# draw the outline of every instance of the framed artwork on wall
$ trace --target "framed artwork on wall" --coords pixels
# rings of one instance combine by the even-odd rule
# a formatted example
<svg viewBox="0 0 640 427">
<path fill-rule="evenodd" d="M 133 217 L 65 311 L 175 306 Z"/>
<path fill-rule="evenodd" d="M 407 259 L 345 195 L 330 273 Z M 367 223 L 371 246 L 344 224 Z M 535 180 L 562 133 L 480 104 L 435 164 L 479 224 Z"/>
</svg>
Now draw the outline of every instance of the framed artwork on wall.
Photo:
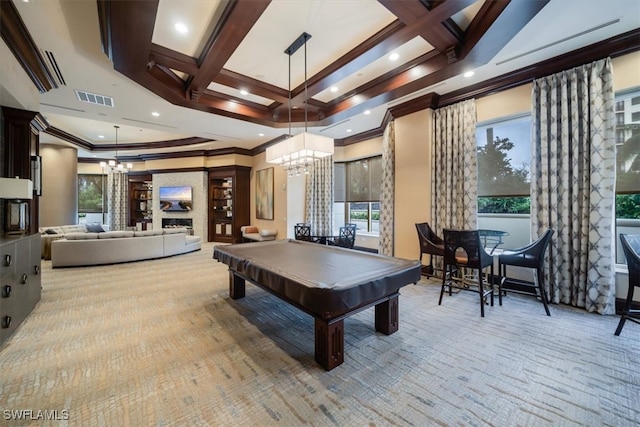
<svg viewBox="0 0 640 427">
<path fill-rule="evenodd" d="M 256 218 L 259 219 L 274 220 L 274 199 L 273 201 L 274 193 L 274 167 L 265 169 L 256 172 L 256 200 L 255 198 L 256 206 Z"/>
</svg>

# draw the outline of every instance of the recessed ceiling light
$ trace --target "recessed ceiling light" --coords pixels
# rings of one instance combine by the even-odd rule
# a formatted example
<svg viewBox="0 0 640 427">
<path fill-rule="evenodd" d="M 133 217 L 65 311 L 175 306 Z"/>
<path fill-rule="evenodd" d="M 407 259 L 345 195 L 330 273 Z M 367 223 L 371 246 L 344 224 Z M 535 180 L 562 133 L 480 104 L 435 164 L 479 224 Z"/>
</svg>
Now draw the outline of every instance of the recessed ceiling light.
<svg viewBox="0 0 640 427">
<path fill-rule="evenodd" d="M 155 117 L 159 117 L 160 115 L 160 113 L 153 111 L 155 112 L 150 113 Z"/>
<path fill-rule="evenodd" d="M 181 34 L 185 34 L 188 33 L 188 28 L 184 23 L 178 22 L 180 23 L 176 23 L 174 27 L 177 32 Z"/>
<path fill-rule="evenodd" d="M 348 133 L 352 132 L 352 129 L 347 129 L 346 132 Z"/>
<path fill-rule="evenodd" d="M 334 86 L 330 88 L 330 91 L 335 93 L 336 91 L 337 93 L 338 89 L 336 86 Z"/>
<path fill-rule="evenodd" d="M 371 111 L 370 110 L 366 110 L 365 109 L 364 114 L 367 115 L 371 114 Z"/>
<path fill-rule="evenodd" d="M 104 135 L 98 135 L 98 138 L 103 139 L 104 139 Z"/>
<path fill-rule="evenodd" d="M 462 75 L 466 78 L 472 77 L 474 74 L 474 72 L 472 71 L 468 71 L 466 72 Z"/>
<path fill-rule="evenodd" d="M 398 59 L 399 59 L 400 55 L 397 53 L 391 53 L 393 54 L 389 55 L 389 60 L 394 61 Z"/>
<path fill-rule="evenodd" d="M 264 135 L 264 133 L 259 133 L 258 136 L 263 137 Z"/>
<path fill-rule="evenodd" d="M 248 95 L 248 91 L 245 89 L 241 89 L 240 91 L 241 95 L 245 96 Z"/>
</svg>

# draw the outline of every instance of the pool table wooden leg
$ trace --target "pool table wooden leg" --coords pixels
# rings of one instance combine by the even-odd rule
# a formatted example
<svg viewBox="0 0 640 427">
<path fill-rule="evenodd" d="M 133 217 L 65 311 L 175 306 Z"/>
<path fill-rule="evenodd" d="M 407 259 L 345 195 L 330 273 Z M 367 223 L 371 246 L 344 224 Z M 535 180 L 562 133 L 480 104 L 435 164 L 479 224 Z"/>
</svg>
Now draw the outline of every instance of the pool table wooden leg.
<svg viewBox="0 0 640 427">
<path fill-rule="evenodd" d="M 398 294 L 390 296 L 388 300 L 378 304 L 375 307 L 375 327 L 376 331 L 389 335 L 395 332 L 399 329 L 399 303 Z"/>
<path fill-rule="evenodd" d="M 339 320 L 332 323 L 329 323 L 321 319 L 315 318 L 315 359 L 324 369 L 328 371 L 343 363 L 344 359 L 344 324 L 343 320 Z"/>
<path fill-rule="evenodd" d="M 231 299 L 237 299 L 245 297 L 245 280 L 241 277 L 237 276 L 233 271 L 229 270 L 229 294 Z"/>
</svg>

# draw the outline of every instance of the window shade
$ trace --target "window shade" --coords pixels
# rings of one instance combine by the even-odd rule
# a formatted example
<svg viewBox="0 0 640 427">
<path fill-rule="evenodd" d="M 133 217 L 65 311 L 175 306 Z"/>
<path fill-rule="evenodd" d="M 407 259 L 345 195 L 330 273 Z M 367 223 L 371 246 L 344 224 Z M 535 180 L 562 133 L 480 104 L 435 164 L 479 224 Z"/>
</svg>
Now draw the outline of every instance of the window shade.
<svg viewBox="0 0 640 427">
<path fill-rule="evenodd" d="M 380 200 L 380 190 L 382 182 L 382 168 L 381 155 L 375 157 L 359 160 L 346 163 L 346 195 L 346 202 L 372 202 Z"/>
</svg>

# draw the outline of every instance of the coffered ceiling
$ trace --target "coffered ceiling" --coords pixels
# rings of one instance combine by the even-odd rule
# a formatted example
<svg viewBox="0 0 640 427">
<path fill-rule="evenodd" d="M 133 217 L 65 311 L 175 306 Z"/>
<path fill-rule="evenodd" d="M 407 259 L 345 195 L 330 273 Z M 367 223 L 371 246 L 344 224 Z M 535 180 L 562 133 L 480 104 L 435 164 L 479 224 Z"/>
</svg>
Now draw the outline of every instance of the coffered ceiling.
<svg viewBox="0 0 640 427">
<path fill-rule="evenodd" d="M 340 145 L 379 133 L 390 110 L 400 114 L 431 106 L 442 106 L 473 94 L 481 95 L 493 89 L 485 83 L 500 76 L 511 85 L 520 84 L 539 71 L 534 68 L 554 57 L 557 67 L 564 56 L 587 59 L 598 51 L 574 53 L 609 38 L 617 41 L 617 54 L 639 49 L 640 3 L 635 0 L 443 0 L 295 0 L 155 0 L 139 1 L 13 0 L 14 6 L 40 52 L 51 77 L 41 78 L 40 110 L 51 128 L 41 141 L 79 146 L 79 156 L 112 156 L 115 140 L 114 125 L 119 125 L 118 152 L 131 156 L 163 153 L 225 149 L 256 150 L 290 133 L 296 133 L 305 128 L 336 139 Z M 96 105 L 80 101 L 77 91 L 109 97 L 113 106 Z M 311 36 L 292 56 L 284 52 L 304 32 Z M 176 23 L 184 26 L 183 32 L 176 31 Z M 472 70 L 473 77 L 462 76 Z"/>
</svg>

